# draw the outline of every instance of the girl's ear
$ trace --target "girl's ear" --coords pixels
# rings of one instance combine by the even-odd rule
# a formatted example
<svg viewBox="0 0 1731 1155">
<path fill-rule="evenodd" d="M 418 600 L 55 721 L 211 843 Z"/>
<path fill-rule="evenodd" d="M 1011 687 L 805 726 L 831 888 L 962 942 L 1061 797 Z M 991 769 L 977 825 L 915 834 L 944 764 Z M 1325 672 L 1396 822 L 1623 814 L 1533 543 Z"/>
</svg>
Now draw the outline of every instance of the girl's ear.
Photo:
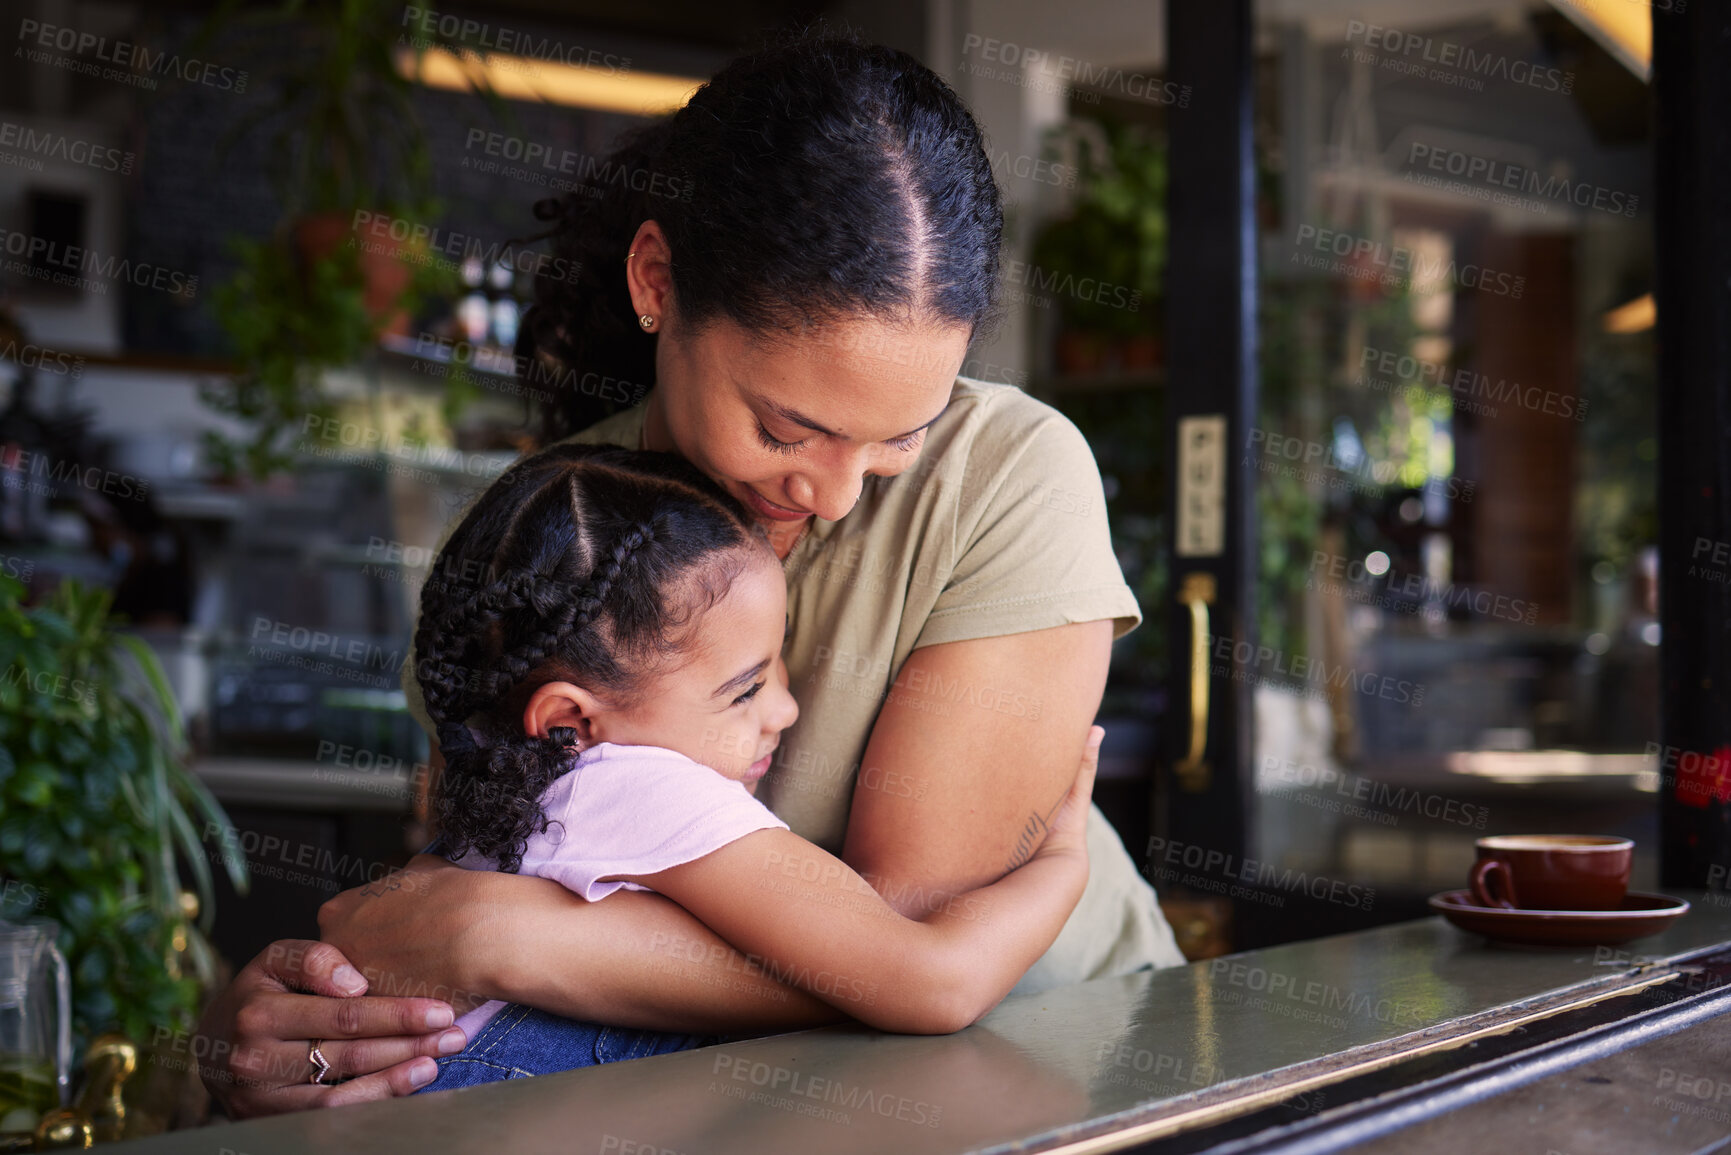
<svg viewBox="0 0 1731 1155">
<path fill-rule="evenodd" d="M 523 724 L 525 734 L 532 738 L 546 739 L 554 727 L 570 727 L 576 731 L 580 745 L 586 748 L 600 740 L 597 728 L 605 729 L 605 719 L 609 712 L 605 704 L 587 690 L 568 682 L 551 682 L 542 685 L 535 690 L 525 708 Z"/>
</svg>

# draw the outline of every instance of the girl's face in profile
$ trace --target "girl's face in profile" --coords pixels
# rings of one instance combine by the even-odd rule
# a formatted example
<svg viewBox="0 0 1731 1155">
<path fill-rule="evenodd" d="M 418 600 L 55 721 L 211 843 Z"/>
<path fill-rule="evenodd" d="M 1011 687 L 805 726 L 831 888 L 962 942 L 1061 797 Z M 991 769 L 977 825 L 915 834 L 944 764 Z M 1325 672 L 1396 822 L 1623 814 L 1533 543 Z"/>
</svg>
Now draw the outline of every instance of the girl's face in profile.
<svg viewBox="0 0 1731 1155">
<path fill-rule="evenodd" d="M 917 461 L 928 426 L 945 410 L 971 335 L 966 327 L 894 325 L 870 318 L 839 321 L 796 336 L 765 340 L 725 320 L 710 323 L 695 332 L 682 332 L 671 318 L 662 335 L 649 421 L 650 448 L 674 449 L 724 486 L 768 528 L 784 530 L 814 515 L 833 522 L 853 508 L 867 475 L 895 476 Z M 670 443 L 654 444 L 658 434 Z"/>
<path fill-rule="evenodd" d="M 591 741 L 673 749 L 754 790 L 768 768 L 782 732 L 798 718 L 798 706 L 791 695 L 781 652 L 786 623 L 785 575 L 770 550 L 758 543 L 724 595 L 705 611 L 689 630 L 690 642 L 677 664 L 648 679 L 629 706 L 608 708 L 594 717 Z"/>
</svg>

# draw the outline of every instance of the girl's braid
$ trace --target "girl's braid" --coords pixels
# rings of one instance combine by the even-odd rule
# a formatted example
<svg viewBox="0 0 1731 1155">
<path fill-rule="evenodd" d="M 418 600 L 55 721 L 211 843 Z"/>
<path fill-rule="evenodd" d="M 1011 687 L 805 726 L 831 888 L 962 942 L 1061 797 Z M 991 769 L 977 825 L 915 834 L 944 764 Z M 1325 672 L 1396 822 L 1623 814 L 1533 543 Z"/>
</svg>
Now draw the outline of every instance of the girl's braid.
<svg viewBox="0 0 1731 1155">
<path fill-rule="evenodd" d="M 417 675 L 447 763 L 433 796 L 435 821 L 452 857 L 475 850 L 508 872 L 518 869 L 528 838 L 547 825 L 538 801 L 548 786 L 570 767 L 571 749 L 523 731 L 520 696 L 536 677 L 572 681 L 598 693 L 632 694 L 647 657 L 672 654 L 683 643 L 674 628 L 688 619 L 689 597 L 671 583 L 756 540 L 748 515 L 709 479 L 678 458 L 598 446 L 565 445 L 531 458 L 482 496 L 443 548 L 437 568 L 485 574 L 479 586 L 464 582 L 428 582 L 416 635 Z M 724 563 L 717 580 L 701 582 L 699 597 L 720 597 L 731 579 L 732 563 Z"/>
</svg>

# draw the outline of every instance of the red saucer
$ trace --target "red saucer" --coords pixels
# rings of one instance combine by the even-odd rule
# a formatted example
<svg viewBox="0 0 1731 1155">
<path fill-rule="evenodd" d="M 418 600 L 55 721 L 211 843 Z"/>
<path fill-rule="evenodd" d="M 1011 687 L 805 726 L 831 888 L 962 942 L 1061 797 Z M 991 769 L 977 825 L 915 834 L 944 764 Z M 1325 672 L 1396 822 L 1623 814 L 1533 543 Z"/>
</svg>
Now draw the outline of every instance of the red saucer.
<svg viewBox="0 0 1731 1155">
<path fill-rule="evenodd" d="M 1463 889 L 1441 892 L 1428 900 L 1428 905 L 1457 927 L 1492 939 L 1537 945 L 1571 945 L 1616 944 L 1655 934 L 1689 911 L 1689 902 L 1657 894 L 1628 891 L 1620 909 L 1605 911 L 1559 911 L 1487 908 L 1475 904 L 1469 891 Z"/>
</svg>

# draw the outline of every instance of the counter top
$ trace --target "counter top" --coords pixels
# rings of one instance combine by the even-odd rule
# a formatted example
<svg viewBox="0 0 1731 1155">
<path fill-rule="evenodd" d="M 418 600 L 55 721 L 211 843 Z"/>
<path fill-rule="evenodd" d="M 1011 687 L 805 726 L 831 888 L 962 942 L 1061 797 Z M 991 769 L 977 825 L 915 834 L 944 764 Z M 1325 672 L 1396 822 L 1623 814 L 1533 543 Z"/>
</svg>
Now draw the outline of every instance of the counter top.
<svg viewBox="0 0 1731 1155">
<path fill-rule="evenodd" d="M 117 1150 L 140 1153 L 230 1150 L 255 1155 L 296 1152 L 568 1151 L 606 1155 L 792 1152 L 894 1152 L 921 1155 L 1041 1150 L 1108 1134 L 1156 1137 L 1233 1102 L 1324 1086 L 1343 1065 L 1369 1070 L 1403 1052 L 1501 1030 L 1542 1010 L 1643 986 L 1666 963 L 1731 941 L 1731 899 L 1686 893 L 1696 906 L 1667 931 L 1624 947 L 1544 948 L 1497 945 L 1432 918 L 1013 998 L 968 1030 L 944 1037 L 893 1036 L 858 1027 L 827 1028 L 391 1102 L 295 1114 L 136 1141 Z"/>
<path fill-rule="evenodd" d="M 230 757 L 203 757 L 193 760 L 192 771 L 224 804 L 255 805 L 286 809 L 361 812 L 405 813 L 413 803 L 413 781 L 406 775 L 338 767 L 309 760 Z"/>
</svg>

